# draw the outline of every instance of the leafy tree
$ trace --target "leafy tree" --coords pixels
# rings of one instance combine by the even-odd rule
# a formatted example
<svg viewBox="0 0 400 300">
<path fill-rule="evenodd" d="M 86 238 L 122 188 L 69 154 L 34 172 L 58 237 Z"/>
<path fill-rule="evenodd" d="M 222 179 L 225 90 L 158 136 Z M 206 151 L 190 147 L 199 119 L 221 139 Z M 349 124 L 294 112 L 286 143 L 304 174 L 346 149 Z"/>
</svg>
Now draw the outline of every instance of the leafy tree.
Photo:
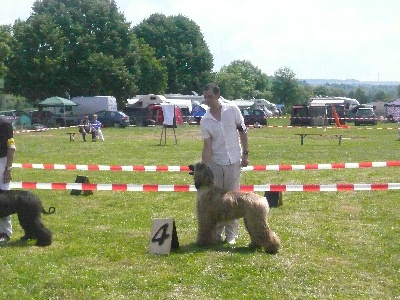
<svg viewBox="0 0 400 300">
<path fill-rule="evenodd" d="M 303 100 L 299 98 L 299 83 L 294 72 L 288 67 L 284 67 L 277 70 L 274 74 L 274 78 L 272 82 L 272 90 L 275 103 L 281 103 L 288 107 Z"/>
<path fill-rule="evenodd" d="M 327 86 L 319 85 L 314 88 L 314 95 L 317 96 L 326 97 L 324 96 L 329 96 L 329 94 Z"/>
<path fill-rule="evenodd" d="M 28 22 L 16 22 L 13 27 L 14 33 L 12 51 L 13 54 L 8 63 L 9 71 L 5 79 L 5 90 L 16 95 L 21 95 L 31 100 L 42 99 L 48 95 L 59 95 L 60 81 L 61 81 L 60 72 L 63 67 L 64 56 L 63 47 L 63 38 L 62 34 L 48 15 L 42 15 L 32 19 Z M 60 91 L 66 91 L 62 86 Z"/>
<path fill-rule="evenodd" d="M 217 84 L 218 84 L 220 88 L 221 96 L 227 99 L 237 99 L 242 97 L 240 92 L 237 92 L 243 90 L 243 86 L 245 85 L 244 80 L 239 76 L 241 75 L 237 73 L 233 73 L 221 71 L 215 74 L 215 78 L 213 81 Z"/>
<path fill-rule="evenodd" d="M 400 97 L 400 83 L 397 87 L 397 97 Z"/>
<path fill-rule="evenodd" d="M 349 93 L 349 97 L 352 98 L 353 98 L 358 100 L 360 104 L 365 104 L 369 102 L 367 98 L 366 92 L 361 88 L 359 86 L 356 90 Z"/>
<path fill-rule="evenodd" d="M 314 88 L 314 91 L 313 96 L 319 96 L 326 97 L 324 96 L 333 97 L 337 97 L 341 96 L 343 97 L 347 95 L 346 90 L 341 87 L 342 86 L 338 86 L 327 84 L 325 85 L 321 85 Z"/>
<path fill-rule="evenodd" d="M 0 79 L 5 77 L 3 76 L 5 76 L 7 72 L 6 61 L 11 54 L 11 50 L 10 48 L 12 39 L 11 32 L 11 27 L 7 25 L 0 25 Z"/>
<path fill-rule="evenodd" d="M 235 60 L 227 66 L 222 67 L 220 71 L 215 76 L 215 82 L 221 87 L 221 94 L 224 98 L 231 99 L 237 99 L 241 98 L 246 99 L 258 98 L 271 99 L 270 86 L 268 76 L 262 72 L 259 68 L 255 67 L 250 61 L 244 60 Z"/>
<path fill-rule="evenodd" d="M 296 101 L 296 104 L 305 104 L 309 102 L 310 98 L 314 96 L 314 89 L 309 84 L 305 84 L 299 83 L 298 90 L 298 101 Z"/>
<path fill-rule="evenodd" d="M 138 64 L 139 60 L 138 43 L 123 15 L 119 13 L 114 0 L 43 0 L 34 2 L 33 12 L 26 22 L 19 22 L 14 25 L 14 31 L 13 56 L 8 66 L 10 70 L 5 82 L 6 88 L 9 92 L 23 95 L 32 101 L 56 95 L 61 96 L 87 96 L 105 94 L 114 95 L 120 104 L 124 100 L 134 94 L 137 89 L 136 83 L 140 69 Z"/>
<path fill-rule="evenodd" d="M 383 91 L 379 91 L 374 95 L 374 99 L 372 100 L 377 101 L 381 101 L 385 100 L 386 96 L 385 92 Z"/>
<path fill-rule="evenodd" d="M 161 64 L 160 60 L 156 59 L 155 50 L 152 48 L 141 39 L 139 49 L 140 55 L 140 59 L 139 63 L 140 67 L 140 75 L 137 82 L 138 88 L 137 94 L 164 94 L 167 86 L 167 80 L 168 76 L 166 67 Z"/>
<path fill-rule="evenodd" d="M 188 18 L 181 15 L 167 17 L 162 14 L 153 14 L 134 28 L 134 31 L 138 38 L 142 39 L 153 48 L 155 49 L 157 57 L 168 70 L 167 93 L 179 93 L 186 94 L 192 91 L 200 92 L 208 80 L 213 66 L 213 59 L 198 25 Z"/>
</svg>

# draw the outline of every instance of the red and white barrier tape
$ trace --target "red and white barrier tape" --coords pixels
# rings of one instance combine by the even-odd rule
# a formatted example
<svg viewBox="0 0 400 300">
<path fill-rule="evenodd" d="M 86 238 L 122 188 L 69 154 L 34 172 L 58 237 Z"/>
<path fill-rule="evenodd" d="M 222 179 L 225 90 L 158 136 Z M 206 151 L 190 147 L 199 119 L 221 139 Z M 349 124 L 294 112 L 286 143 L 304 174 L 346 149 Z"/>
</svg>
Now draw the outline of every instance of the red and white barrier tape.
<svg viewBox="0 0 400 300">
<path fill-rule="evenodd" d="M 114 191 L 147 192 L 193 192 L 197 190 L 193 185 L 172 185 L 130 184 L 102 184 L 80 183 L 48 183 L 26 182 L 11 182 L 10 187 L 13 189 L 34 189 L 57 190 L 81 190 Z M 294 185 L 275 185 L 271 184 L 263 185 L 243 185 L 240 187 L 240 191 L 247 192 L 262 192 L 266 191 L 287 192 L 328 192 L 351 191 L 367 191 L 400 190 L 400 183 L 373 183 L 369 184 L 363 183 L 359 183 L 353 184 L 345 183 L 343 184 L 324 184 L 320 185 L 316 184 Z"/>
<path fill-rule="evenodd" d="M 312 126 L 280 125 L 263 125 L 261 126 L 256 127 L 259 128 L 297 128 L 316 129 L 314 128 L 323 129 L 342 129 L 344 128 L 339 128 L 335 126 Z M 74 127 L 78 127 L 76 126 L 73 126 L 69 127 L 51 128 L 32 130 L 16 130 L 15 129 L 14 134 L 29 132 L 44 132 L 48 130 L 65 129 L 71 128 Z M 400 130 L 400 127 L 380 127 L 358 126 L 354 126 L 356 127 L 350 126 L 358 130 L 362 129 L 366 129 L 391 130 Z M 252 128 L 254 126 L 250 125 L 248 127 Z"/>
<path fill-rule="evenodd" d="M 278 171 L 287 170 L 319 170 L 344 169 L 365 168 L 388 167 L 400 167 L 400 161 L 389 161 L 385 162 L 370 162 L 348 163 L 342 163 L 320 164 L 293 165 L 266 165 L 250 166 L 242 168 L 243 171 L 263 171 L 280 170 Z"/>
<path fill-rule="evenodd" d="M 14 168 L 35 169 L 54 170 L 70 170 L 93 171 L 131 171 L 162 172 L 162 171 L 169 172 L 177 172 L 181 171 L 188 172 L 189 170 L 188 166 L 125 166 L 113 165 L 109 166 L 103 165 L 84 165 L 62 164 L 41 164 L 19 163 L 13 163 L 12 166 Z"/>
<path fill-rule="evenodd" d="M 44 132 L 50 130 L 66 129 L 75 128 L 79 126 L 72 126 L 70 127 L 64 127 L 52 128 L 48 128 L 32 129 L 15 129 L 13 133 L 15 134 L 29 132 L 27 133 L 34 132 Z M 77 132 L 78 134 L 78 131 Z"/>
<path fill-rule="evenodd" d="M 123 166 L 113 165 L 109 166 L 103 165 L 84 165 L 62 164 L 42 164 L 20 163 L 12 163 L 13 168 L 33 169 L 56 170 L 70 170 L 93 171 L 133 171 L 156 172 L 188 172 L 189 170 L 188 166 Z M 295 165 L 260 165 L 250 166 L 242 168 L 242 171 L 270 171 L 293 170 L 300 170 L 343 169 L 366 168 L 389 167 L 400 167 L 400 161 L 387 161 L 385 162 L 370 162 L 348 163 L 315 164 Z"/>
<path fill-rule="evenodd" d="M 340 128 L 333 126 L 301 126 L 283 125 L 264 125 L 259 127 L 259 128 L 263 127 L 268 128 L 297 128 L 316 129 L 314 128 L 323 129 L 338 129 L 342 130 L 344 128 Z M 400 128 L 394 127 L 374 127 L 364 126 L 354 127 L 352 126 L 350 127 L 358 130 L 365 129 L 369 129 L 388 130 L 396 130 L 400 129 Z M 251 127 L 253 126 L 248 126 Z"/>
</svg>

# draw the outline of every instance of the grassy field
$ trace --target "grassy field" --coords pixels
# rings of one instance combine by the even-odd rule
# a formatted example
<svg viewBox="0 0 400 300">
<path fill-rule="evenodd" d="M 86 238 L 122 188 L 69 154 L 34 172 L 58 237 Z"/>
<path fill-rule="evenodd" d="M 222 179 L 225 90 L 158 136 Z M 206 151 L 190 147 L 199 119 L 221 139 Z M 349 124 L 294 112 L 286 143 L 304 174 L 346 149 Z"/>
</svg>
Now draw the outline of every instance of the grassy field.
<svg viewBox="0 0 400 300">
<path fill-rule="evenodd" d="M 41 248 L 18 241 L 23 234 L 15 215 L 13 219 L 14 235 L 8 245 L 1 248 L 0 299 L 255 299 L 400 299 L 400 212 L 399 191 L 307 192 L 286 192 L 283 196 L 284 205 L 270 210 L 270 226 L 281 237 L 282 247 L 278 255 L 267 255 L 260 250 L 254 252 L 247 249 L 249 238 L 241 222 L 238 242 L 235 246 L 221 245 L 208 250 L 194 245 L 196 233 L 195 193 L 94 191 L 92 196 L 71 196 L 69 191 L 51 190 L 33 190 L 42 200 L 45 207 L 53 206 L 57 208 L 56 214 L 43 217 L 45 224 L 53 231 L 54 243 L 49 247 Z M 14 163 L 125 165 L 187 165 L 200 160 L 202 143 L 198 126 L 181 126 L 176 129 L 178 145 L 174 145 L 173 130 L 167 129 L 167 144 L 159 146 L 161 127 L 114 129 L 104 128 L 105 142 L 83 142 L 79 136 L 70 144 L 66 129 L 16 134 L 17 151 Z M 395 129 L 376 129 L 394 124 L 379 124 L 368 129 L 364 126 L 347 129 L 323 128 L 288 128 L 272 127 L 249 130 L 251 165 L 333 163 L 399 160 L 400 142 Z M 313 184 L 400 182 L 399 169 L 393 167 L 360 169 L 242 172 L 242 184 L 252 185 L 267 184 Z M 13 168 L 13 181 L 60 182 L 74 182 L 76 175 L 87 175 L 91 183 L 169 184 L 192 184 L 192 178 L 184 172 L 134 172 L 45 170 Z M 170 217 L 175 219 L 181 248 L 167 256 L 148 254 L 152 219 Z M 302 147 L 297 133 L 325 133 L 325 137 L 307 136 Z M 289 119 L 271 119 L 269 125 L 287 125 Z M 334 135 L 340 131 L 345 138 L 340 146 Z"/>
</svg>

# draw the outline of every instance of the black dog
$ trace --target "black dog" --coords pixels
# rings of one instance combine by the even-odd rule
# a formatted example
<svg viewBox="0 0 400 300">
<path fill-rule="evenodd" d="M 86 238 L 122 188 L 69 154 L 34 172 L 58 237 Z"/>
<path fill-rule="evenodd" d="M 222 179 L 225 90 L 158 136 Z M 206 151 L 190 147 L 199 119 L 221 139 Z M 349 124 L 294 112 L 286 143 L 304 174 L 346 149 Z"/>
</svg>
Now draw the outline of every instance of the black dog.
<svg viewBox="0 0 400 300">
<path fill-rule="evenodd" d="M 55 212 L 55 207 L 50 207 L 48 211 L 45 211 L 39 198 L 29 191 L 17 190 L 7 190 L 9 191 L 0 190 L 0 217 L 4 217 L 13 214 L 17 213 L 19 222 L 25 233 L 21 240 L 36 239 L 36 246 L 49 246 L 52 242 L 52 232 L 43 225 L 41 218 L 41 213 L 47 214 L 51 214 Z"/>
</svg>

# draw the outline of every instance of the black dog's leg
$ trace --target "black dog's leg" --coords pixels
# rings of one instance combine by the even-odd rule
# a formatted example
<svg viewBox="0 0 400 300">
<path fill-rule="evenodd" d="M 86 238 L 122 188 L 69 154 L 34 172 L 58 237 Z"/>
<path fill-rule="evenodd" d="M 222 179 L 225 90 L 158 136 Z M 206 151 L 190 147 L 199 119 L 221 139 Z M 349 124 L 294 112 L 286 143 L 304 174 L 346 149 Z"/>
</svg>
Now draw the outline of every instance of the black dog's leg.
<svg viewBox="0 0 400 300">
<path fill-rule="evenodd" d="M 47 246 L 51 245 L 52 241 L 52 235 L 51 231 L 46 228 L 42 222 L 39 215 L 38 217 L 36 214 L 18 214 L 18 218 L 21 226 L 26 234 L 20 239 L 23 240 L 36 239 L 36 246 Z"/>
<path fill-rule="evenodd" d="M 35 239 L 36 238 L 35 231 L 35 224 L 34 226 L 35 215 L 30 213 L 25 213 L 18 213 L 18 219 L 21 226 L 24 231 L 24 235 L 25 236 L 21 237 L 21 240 Z"/>
<path fill-rule="evenodd" d="M 52 235 L 51 231 L 46 228 L 40 219 L 36 219 L 34 223 L 35 227 L 35 232 L 37 240 L 36 242 L 36 246 L 47 246 L 51 245 L 52 241 Z"/>
</svg>

